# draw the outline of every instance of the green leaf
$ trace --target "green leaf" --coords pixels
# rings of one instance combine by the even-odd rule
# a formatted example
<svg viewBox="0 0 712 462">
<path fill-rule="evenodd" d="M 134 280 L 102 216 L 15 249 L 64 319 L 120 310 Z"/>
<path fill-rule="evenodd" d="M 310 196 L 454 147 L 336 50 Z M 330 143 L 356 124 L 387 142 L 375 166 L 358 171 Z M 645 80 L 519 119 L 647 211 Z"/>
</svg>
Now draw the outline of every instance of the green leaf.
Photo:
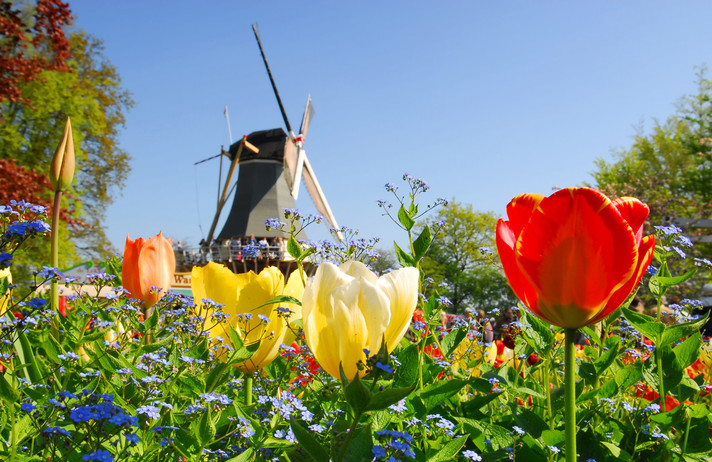
<svg viewBox="0 0 712 462">
<path fill-rule="evenodd" d="M 615 341 L 605 343 L 608 349 L 604 351 L 602 355 L 596 359 L 593 363 L 595 367 L 597 376 L 606 371 L 615 360 L 618 354 L 619 349 L 620 345 L 620 339 L 618 336 Z"/>
<path fill-rule="evenodd" d="M 624 317 L 642 334 L 651 340 L 656 345 L 660 344 L 660 343 L 665 326 L 662 322 L 658 322 L 655 318 L 642 314 L 638 313 L 626 308 L 623 312 Z"/>
<path fill-rule="evenodd" d="M 302 248 L 292 234 L 287 243 L 287 250 L 291 257 L 297 261 L 301 261 L 302 253 Z"/>
<path fill-rule="evenodd" d="M 185 386 L 193 393 L 197 395 L 203 393 L 205 390 L 205 383 L 202 378 L 198 375 L 191 375 L 183 374 L 178 377 L 177 382 Z"/>
<path fill-rule="evenodd" d="M 367 408 L 371 399 L 371 393 L 365 386 L 357 374 L 344 389 L 346 399 L 349 404 L 356 413 L 363 413 Z"/>
<path fill-rule="evenodd" d="M 419 261 L 426 254 L 432 242 L 432 236 L 430 227 L 426 224 L 420 234 L 413 243 L 414 255 L 414 260 Z"/>
<path fill-rule="evenodd" d="M 542 431 L 541 440 L 545 445 L 550 446 L 557 446 L 565 441 L 565 432 L 560 430 L 551 430 L 547 429 L 547 430 Z"/>
<path fill-rule="evenodd" d="M 175 430 L 175 438 L 174 443 L 179 452 L 189 460 L 193 460 L 193 456 L 201 452 L 203 447 L 199 441 L 190 433 L 182 428 L 177 429 L 179 430 Z"/>
<path fill-rule="evenodd" d="M 455 417 L 455 420 L 462 424 L 463 428 L 470 436 L 473 440 L 482 435 L 492 443 L 492 449 L 496 450 L 510 446 L 514 443 L 514 439 L 511 434 L 511 430 L 495 424 L 491 424 L 486 421 L 459 417 Z"/>
<path fill-rule="evenodd" d="M 234 349 L 237 350 L 241 349 L 245 345 L 242 339 L 238 333 L 233 326 L 228 323 L 226 326 L 228 335 Z"/>
<path fill-rule="evenodd" d="M 416 262 L 413 257 L 401 249 L 398 244 L 394 242 L 394 247 L 395 251 L 399 264 L 403 267 L 412 267 L 416 266 Z"/>
<path fill-rule="evenodd" d="M 463 326 L 450 332 L 442 339 L 441 344 L 444 351 L 444 357 L 448 359 L 453 352 L 461 343 L 467 336 L 468 328 Z"/>
<path fill-rule="evenodd" d="M 373 458 L 372 450 L 373 444 L 371 425 L 368 425 L 363 428 L 355 430 L 355 435 L 346 449 L 343 459 L 344 461 L 363 462 L 370 462 Z M 340 445 L 335 445 L 332 449 L 332 454 L 336 451 L 340 451 Z"/>
<path fill-rule="evenodd" d="M 200 423 L 198 433 L 198 439 L 204 447 L 212 441 L 216 434 L 216 428 L 213 420 L 210 405 L 208 408 L 203 414 Z"/>
<path fill-rule="evenodd" d="M 620 447 L 618 445 L 611 443 L 603 441 L 600 443 L 607 448 L 610 452 L 613 457 L 618 458 L 620 457 L 621 451 Z"/>
<path fill-rule="evenodd" d="M 415 385 L 409 387 L 387 388 L 382 391 L 377 392 L 372 395 L 370 400 L 366 407 L 365 411 L 375 411 L 385 409 L 406 397 L 415 389 Z"/>
<path fill-rule="evenodd" d="M 228 364 L 231 365 L 246 361 L 252 357 L 258 349 L 260 344 L 259 342 L 244 346 L 238 350 L 232 352 L 228 355 L 229 360 Z"/>
<path fill-rule="evenodd" d="M 456 456 L 464 446 L 468 438 L 467 434 L 465 437 L 459 438 L 454 439 L 445 444 L 439 451 L 432 456 L 427 459 L 427 462 L 442 462 L 454 460 L 456 459 L 455 455 Z"/>
<path fill-rule="evenodd" d="M 279 295 L 265 303 L 263 306 L 274 304 L 285 303 L 295 304 L 301 306 L 301 301 L 291 296 L 285 295 Z"/>
<path fill-rule="evenodd" d="M 13 377 L 7 374 L 2 374 L 0 377 L 0 399 L 4 400 L 9 406 L 16 402 L 20 399 L 20 394 L 16 386 L 11 385 L 8 381 L 6 377 Z"/>
<path fill-rule="evenodd" d="M 554 342 L 555 338 L 554 334 L 551 330 L 550 325 L 542 321 L 538 318 L 525 310 L 520 310 L 521 316 L 521 324 L 523 325 L 521 329 L 523 335 L 528 344 L 538 352 L 544 352 L 550 349 Z"/>
<path fill-rule="evenodd" d="M 18 334 L 18 340 L 21 346 L 22 346 L 21 353 L 23 359 L 26 366 L 30 381 L 34 384 L 38 384 L 42 382 L 43 372 L 40 370 L 43 365 L 42 360 L 40 357 L 34 355 L 32 347 L 25 333 L 20 331 Z"/>
<path fill-rule="evenodd" d="M 422 392 L 418 393 L 419 397 L 423 400 L 424 405 L 427 411 L 429 411 L 446 400 L 458 393 L 463 388 L 468 385 L 468 381 L 464 380 L 457 380 L 453 379 L 446 381 L 439 381 L 427 386 Z"/>
<path fill-rule="evenodd" d="M 678 276 L 667 276 L 669 277 L 661 276 L 656 277 L 657 284 L 665 290 L 670 287 L 680 284 L 684 282 L 690 278 L 696 273 L 697 269 L 692 269 L 692 270 L 682 275 Z"/>
<path fill-rule="evenodd" d="M 145 322 L 144 325 L 145 332 L 148 331 L 153 331 L 156 327 L 158 325 L 159 317 L 159 310 L 155 309 L 153 309 L 151 314 Z"/>
<path fill-rule="evenodd" d="M 405 209 L 402 204 L 398 212 L 398 218 L 400 223 L 406 230 L 410 231 L 416 222 L 411 218 L 411 215 Z"/>
<path fill-rule="evenodd" d="M 255 458 L 255 451 L 253 448 L 249 448 L 237 456 L 228 460 L 228 461 L 225 462 L 252 462 Z"/>
<path fill-rule="evenodd" d="M 301 422 L 295 419 L 290 419 L 290 425 L 292 430 L 299 443 L 316 462 L 329 462 L 330 459 L 328 451 L 315 439 L 311 431 L 305 428 Z"/>
<path fill-rule="evenodd" d="M 412 344 L 397 352 L 397 357 L 401 365 L 395 369 L 394 378 L 395 383 L 399 385 L 410 385 L 415 383 L 418 377 L 419 355 L 418 344 Z"/>
<path fill-rule="evenodd" d="M 700 332 L 698 331 L 684 341 L 673 348 L 673 352 L 675 355 L 679 364 L 683 369 L 686 368 L 695 362 L 699 357 L 702 344 L 702 338 Z"/>
<path fill-rule="evenodd" d="M 541 433 L 549 428 L 548 424 L 539 416 L 537 414 L 530 410 L 515 404 L 510 404 L 510 408 L 515 419 L 518 425 L 533 437 L 537 439 L 541 436 Z"/>
<path fill-rule="evenodd" d="M 643 363 L 639 362 L 635 362 L 620 369 L 615 373 L 615 380 L 618 386 L 622 390 L 624 390 L 631 386 L 635 385 L 639 381 L 643 374 Z"/>
<path fill-rule="evenodd" d="M 706 323 L 709 314 L 706 315 L 693 321 L 686 323 L 673 325 L 666 328 L 662 335 L 661 344 L 665 345 L 677 343 L 680 340 L 696 332 L 699 332 L 700 328 Z"/>
</svg>

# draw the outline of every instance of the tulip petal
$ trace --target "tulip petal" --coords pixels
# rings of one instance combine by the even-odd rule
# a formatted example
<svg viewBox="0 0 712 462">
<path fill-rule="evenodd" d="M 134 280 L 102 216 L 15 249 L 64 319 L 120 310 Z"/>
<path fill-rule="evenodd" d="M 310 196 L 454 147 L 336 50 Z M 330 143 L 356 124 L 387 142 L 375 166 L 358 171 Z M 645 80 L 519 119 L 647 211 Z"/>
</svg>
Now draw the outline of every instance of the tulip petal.
<svg viewBox="0 0 712 462">
<path fill-rule="evenodd" d="M 638 199 L 630 197 L 623 197 L 612 201 L 613 204 L 632 229 L 636 237 L 636 241 L 640 243 L 642 239 L 644 224 L 650 212 L 649 207 Z"/>
<path fill-rule="evenodd" d="M 539 194 L 529 193 L 521 194 L 512 199 L 507 206 L 507 215 L 509 219 L 509 227 L 514 234 L 516 240 L 524 227 L 529 221 L 533 212 L 539 205 L 545 196 Z"/>
<path fill-rule="evenodd" d="M 415 268 L 403 268 L 393 271 L 382 276 L 378 279 L 377 286 L 382 292 L 384 292 L 390 301 L 390 311 L 391 315 L 390 320 L 385 332 L 386 345 L 389 353 L 396 347 L 406 332 L 410 325 L 415 308 L 417 304 L 419 277 L 419 271 Z"/>
<path fill-rule="evenodd" d="M 210 316 L 211 312 L 204 308 L 202 300 L 209 299 L 223 306 L 222 311 L 233 317 L 238 314 L 236 293 L 238 285 L 237 275 L 223 265 L 211 262 L 203 267 L 193 267 L 191 277 L 191 286 L 194 298 L 198 308 L 197 314 L 206 319 L 204 329 L 209 330 L 212 337 L 218 336 L 229 338 L 226 327 L 214 328 L 217 324 Z"/>
<path fill-rule="evenodd" d="M 138 267 L 138 259 L 141 248 L 143 244 L 143 239 L 139 238 L 135 241 L 131 240 L 127 234 L 122 266 L 122 283 L 124 288 L 130 294 L 131 298 L 139 299 L 140 295 L 139 289 L 140 287 L 140 283 Z"/>
<path fill-rule="evenodd" d="M 338 287 L 332 293 L 333 312 L 334 316 L 330 323 L 332 335 L 336 335 L 339 340 L 339 348 L 337 353 L 347 378 L 352 379 L 359 371 L 357 365 L 359 361 L 365 362 L 366 358 L 364 348 L 374 353 L 378 351 L 383 335 L 390 319 L 389 301 L 387 296 L 369 281 L 363 278 L 352 279 L 349 284 Z"/>
<path fill-rule="evenodd" d="M 633 275 L 626 284 L 613 294 L 609 300 L 605 309 L 590 322 L 593 323 L 600 321 L 612 313 L 620 307 L 640 282 L 652 260 L 655 248 L 655 236 L 649 235 L 642 239 L 639 249 L 639 253 L 636 270 Z"/>
<path fill-rule="evenodd" d="M 557 192 L 542 201 L 518 239 L 515 251 L 515 257 L 520 268 L 539 295 L 538 309 L 551 323 L 566 327 L 579 327 L 587 324 L 602 311 L 611 295 L 625 284 L 635 271 L 638 255 L 637 243 L 631 228 L 606 196 L 597 191 L 587 188 L 571 188 Z"/>
<path fill-rule="evenodd" d="M 335 288 L 352 280 L 353 278 L 340 271 L 336 265 L 326 262 L 319 266 L 312 280 L 305 288 L 302 300 L 303 327 L 306 341 L 315 357 L 323 369 L 335 377 L 339 377 L 339 360 L 337 356 L 339 349 L 339 340 L 335 332 L 332 333 L 330 324 L 334 318 L 334 311 L 329 294 Z"/>
<path fill-rule="evenodd" d="M 170 287 L 175 270 L 175 255 L 172 248 L 172 239 L 165 239 L 159 231 L 159 234 L 149 239 L 140 250 L 138 258 L 139 290 L 142 295 L 145 308 L 149 308 L 155 304 Z M 161 290 L 157 293 L 151 293 L 151 286 L 155 286 Z"/>
<path fill-rule="evenodd" d="M 496 231 L 496 241 L 498 252 L 507 280 L 515 295 L 520 300 L 535 314 L 550 322 L 546 315 L 538 311 L 538 296 L 536 290 L 522 272 L 516 261 L 514 249 L 516 245 L 516 237 L 514 233 L 510 228 L 509 222 L 499 219 Z"/>
<path fill-rule="evenodd" d="M 373 284 L 376 284 L 378 280 L 378 276 L 372 271 L 363 263 L 358 261 L 350 260 L 339 265 L 339 270 L 352 277 L 357 278 L 361 277 L 367 280 Z"/>
</svg>

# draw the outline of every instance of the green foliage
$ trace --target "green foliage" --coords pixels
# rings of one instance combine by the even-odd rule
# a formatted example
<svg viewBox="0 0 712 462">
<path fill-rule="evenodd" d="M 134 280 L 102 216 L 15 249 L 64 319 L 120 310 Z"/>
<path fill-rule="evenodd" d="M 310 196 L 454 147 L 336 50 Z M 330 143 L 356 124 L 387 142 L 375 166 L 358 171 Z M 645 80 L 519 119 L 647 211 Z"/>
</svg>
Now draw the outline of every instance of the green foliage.
<svg viewBox="0 0 712 462">
<path fill-rule="evenodd" d="M 611 197 L 633 196 L 648 204 L 651 210 L 648 222 L 654 225 L 662 225 L 675 218 L 712 219 L 712 82 L 706 76 L 707 70 L 704 66 L 698 73 L 696 94 L 685 96 L 680 102 L 676 113 L 663 122 L 656 122 L 650 131 L 637 133 L 631 147 L 618 152 L 615 160 L 611 162 L 601 159 L 596 160 L 596 169 L 592 174 L 596 187 Z M 692 251 L 692 256 L 708 258 L 712 249 L 712 243 L 700 243 Z M 682 286 L 697 289 L 709 278 L 709 268 L 705 271 Z M 710 234 L 710 230 L 691 229 L 686 231 L 687 235 Z M 692 262 L 685 269 L 692 270 Z"/>
<path fill-rule="evenodd" d="M 18 101 L 5 101 L 0 104 L 0 116 L 4 123 L 0 124 L 0 157 L 13 159 L 19 164 L 42 173 L 46 173 L 62 133 L 67 116 L 71 117 L 74 133 L 77 167 L 75 183 L 69 192 L 69 201 L 62 207 L 74 210 L 77 219 L 89 226 L 70 227 L 65 235 L 65 259 L 59 258 L 63 266 L 78 262 L 77 257 L 98 259 L 113 252 L 102 228 L 106 208 L 112 201 L 112 193 L 123 185 L 129 172 L 129 155 L 118 147 L 118 134 L 125 121 L 125 113 L 133 104 L 128 92 L 121 87 L 121 80 L 115 68 L 103 57 L 101 41 L 81 32 L 74 32 L 70 39 L 71 57 L 67 60 L 68 71 L 46 70 L 40 74 L 39 79 L 21 84 L 23 98 L 31 99 L 31 105 Z M 46 252 L 27 252 L 20 262 L 37 267 L 47 263 Z"/>
<path fill-rule="evenodd" d="M 462 312 L 468 307 L 489 311 L 490 309 L 516 305 L 516 299 L 511 291 L 499 266 L 499 261 L 493 252 L 495 248 L 495 233 L 497 218 L 492 212 L 483 212 L 475 211 L 471 204 L 462 204 L 453 200 L 439 211 L 429 222 L 434 229 L 440 221 L 446 223 L 435 237 L 429 253 L 425 257 L 422 264 L 424 269 L 435 281 L 435 287 L 443 282 L 448 285 L 437 289 L 439 293 L 448 297 L 454 305 L 449 309 L 455 312 Z"/>
</svg>

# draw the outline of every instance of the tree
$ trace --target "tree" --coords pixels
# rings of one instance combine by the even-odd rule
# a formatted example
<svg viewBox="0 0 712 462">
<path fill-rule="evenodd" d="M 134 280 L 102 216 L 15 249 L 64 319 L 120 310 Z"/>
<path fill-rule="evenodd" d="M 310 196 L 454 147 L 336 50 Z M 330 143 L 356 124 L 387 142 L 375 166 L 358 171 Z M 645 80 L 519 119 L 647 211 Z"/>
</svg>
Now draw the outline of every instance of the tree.
<svg viewBox="0 0 712 462">
<path fill-rule="evenodd" d="M 67 71 L 66 61 L 69 56 L 70 45 L 63 28 L 71 23 L 71 13 L 68 5 L 58 0 L 38 0 L 33 12 L 17 8 L 15 1 L 3 0 L 0 4 L 0 102 L 6 100 L 32 103 L 23 93 L 21 87 L 24 83 L 38 79 L 43 70 Z"/>
<path fill-rule="evenodd" d="M 697 93 L 683 98 L 680 102 L 676 113 L 663 122 L 656 122 L 650 133 L 637 133 L 631 147 L 617 153 L 616 161 L 610 162 L 600 159 L 596 161 L 596 170 L 592 174 L 598 188 L 610 197 L 632 196 L 640 199 L 649 205 L 651 212 L 648 222 L 652 225 L 661 225 L 676 218 L 710 219 L 712 215 L 712 82 L 705 77 L 706 69 L 702 68 L 698 73 Z M 711 244 L 699 243 L 692 248 L 692 256 L 708 258 L 712 249 Z M 697 280 L 692 282 L 693 286 L 699 285 L 705 277 L 703 273 Z M 694 236 L 703 230 L 685 230 Z"/>
<path fill-rule="evenodd" d="M 129 155 L 118 147 L 117 136 L 125 121 L 125 113 L 133 104 L 129 93 L 121 87 L 121 80 L 115 68 L 103 57 L 101 41 L 81 32 L 75 32 L 70 35 L 70 57 L 66 60 L 67 70 L 43 70 L 36 79 L 18 84 L 22 98 L 0 102 L 0 113 L 5 122 L 0 125 L 0 159 L 13 159 L 19 165 L 44 174 L 48 169 L 67 116 L 71 117 L 74 130 L 77 166 L 76 180 L 63 208 L 73 211 L 73 218 L 86 225 L 69 227 L 68 233 L 76 254 L 84 258 L 102 258 L 113 251 L 102 228 L 106 208 L 111 203 L 113 190 L 122 186 L 129 172 Z M 31 262 L 35 265 L 46 260 L 41 255 Z M 21 196 L 23 191 L 9 191 Z"/>
<path fill-rule="evenodd" d="M 445 221 L 445 226 L 437 235 L 430 250 L 421 263 L 426 275 L 434 279 L 432 286 L 442 295 L 447 296 L 453 304 L 449 311 L 461 312 L 468 307 L 488 311 L 496 307 L 516 304 L 516 299 L 511 291 L 501 270 L 495 252 L 495 234 L 497 218 L 492 212 L 476 212 L 471 205 L 458 203 L 454 200 L 440 210 L 432 220 L 430 228 L 437 229 L 436 223 Z M 447 286 L 442 286 L 443 281 Z"/>
</svg>

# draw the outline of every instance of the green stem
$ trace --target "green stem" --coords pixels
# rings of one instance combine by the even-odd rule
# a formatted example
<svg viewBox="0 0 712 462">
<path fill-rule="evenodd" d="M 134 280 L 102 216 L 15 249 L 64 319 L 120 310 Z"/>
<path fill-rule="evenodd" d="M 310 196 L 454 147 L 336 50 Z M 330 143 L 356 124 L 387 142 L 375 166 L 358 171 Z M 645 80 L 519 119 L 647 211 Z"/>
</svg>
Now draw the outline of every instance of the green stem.
<svg viewBox="0 0 712 462">
<path fill-rule="evenodd" d="M 349 429 L 345 440 L 340 452 L 337 462 L 341 462 L 344 458 L 347 449 L 352 439 L 357 425 L 359 421 L 362 414 L 359 412 L 355 412 L 354 417 L 352 424 Z"/>
<path fill-rule="evenodd" d="M 546 399 L 546 404 L 547 418 L 549 425 L 550 430 L 554 430 L 554 419 L 552 411 L 551 393 L 550 380 L 550 370 L 551 358 L 549 354 L 547 354 L 546 362 L 543 369 L 544 383 Z"/>
<path fill-rule="evenodd" d="M 655 345 L 655 354 L 657 371 L 658 375 L 659 389 L 658 391 L 659 393 L 661 412 L 665 412 L 666 410 L 665 404 L 666 404 L 664 385 L 663 378 L 662 360 L 662 356 L 660 348 L 660 345 Z"/>
<path fill-rule="evenodd" d="M 690 428 L 691 421 L 691 417 L 688 415 L 686 415 L 687 419 L 683 441 L 681 448 L 681 454 L 685 454 L 687 445 Z"/>
<path fill-rule="evenodd" d="M 16 411 L 14 403 L 8 405 L 11 422 L 11 437 L 10 460 L 17 460 L 17 432 L 16 415 Z"/>
<path fill-rule="evenodd" d="M 566 462 L 576 462 L 577 458 L 576 443 L 576 403 L 575 388 L 576 384 L 575 379 L 575 340 L 578 329 L 572 328 L 566 328 L 565 331 L 565 428 L 566 453 Z"/>
<path fill-rule="evenodd" d="M 248 406 L 252 405 L 253 377 L 252 373 L 248 375 L 246 375 L 245 380 L 245 404 Z"/>
<path fill-rule="evenodd" d="M 58 254 L 59 232 L 59 221 L 61 197 L 61 190 L 57 190 L 54 197 L 52 217 L 51 239 L 51 243 L 50 266 L 54 268 L 58 268 Z M 51 307 L 54 313 L 58 313 L 58 285 L 56 280 L 51 281 Z"/>
</svg>

